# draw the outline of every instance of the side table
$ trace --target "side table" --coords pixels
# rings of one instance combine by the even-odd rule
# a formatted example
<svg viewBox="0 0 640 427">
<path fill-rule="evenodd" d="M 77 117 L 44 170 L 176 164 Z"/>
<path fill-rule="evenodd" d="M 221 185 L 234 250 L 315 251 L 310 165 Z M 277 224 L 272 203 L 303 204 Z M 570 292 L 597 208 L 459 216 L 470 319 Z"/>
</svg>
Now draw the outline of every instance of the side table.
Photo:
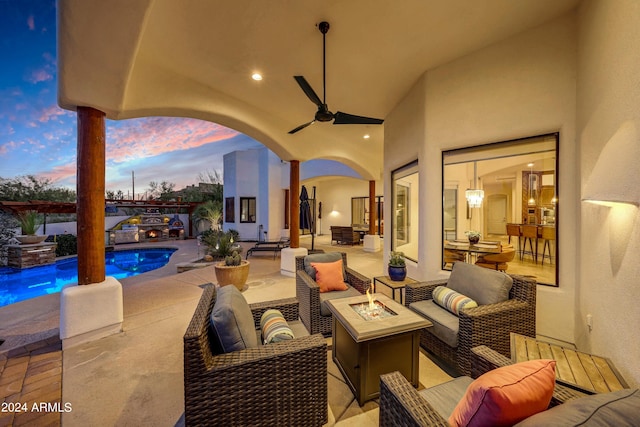
<svg viewBox="0 0 640 427">
<path fill-rule="evenodd" d="M 414 279 L 407 277 L 401 281 L 397 281 L 391 280 L 390 276 L 378 276 L 374 277 L 373 286 L 373 292 L 376 293 L 377 284 L 379 283 L 386 286 L 392 290 L 392 299 L 395 300 L 395 295 L 397 289 L 400 295 L 399 300 L 400 304 L 403 304 L 403 296 L 402 289 L 408 284 L 418 282 Z"/>
</svg>

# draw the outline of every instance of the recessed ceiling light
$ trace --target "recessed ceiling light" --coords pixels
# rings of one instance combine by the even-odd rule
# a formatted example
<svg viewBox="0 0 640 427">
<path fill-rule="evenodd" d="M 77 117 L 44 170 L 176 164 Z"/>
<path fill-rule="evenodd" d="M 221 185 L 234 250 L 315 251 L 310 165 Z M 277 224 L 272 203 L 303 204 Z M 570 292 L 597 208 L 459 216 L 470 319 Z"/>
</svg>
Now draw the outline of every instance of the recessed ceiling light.
<svg viewBox="0 0 640 427">
<path fill-rule="evenodd" d="M 368 134 L 366 134 L 362 137 L 365 139 L 369 139 L 370 137 L 370 135 Z"/>
<path fill-rule="evenodd" d="M 251 77 L 252 77 L 252 79 L 256 81 L 260 81 L 262 80 L 262 76 L 261 74 L 256 72 L 257 73 L 253 73 Z"/>
<path fill-rule="evenodd" d="M 534 163 L 528 163 L 527 166 L 529 167 L 533 167 L 534 165 Z"/>
</svg>

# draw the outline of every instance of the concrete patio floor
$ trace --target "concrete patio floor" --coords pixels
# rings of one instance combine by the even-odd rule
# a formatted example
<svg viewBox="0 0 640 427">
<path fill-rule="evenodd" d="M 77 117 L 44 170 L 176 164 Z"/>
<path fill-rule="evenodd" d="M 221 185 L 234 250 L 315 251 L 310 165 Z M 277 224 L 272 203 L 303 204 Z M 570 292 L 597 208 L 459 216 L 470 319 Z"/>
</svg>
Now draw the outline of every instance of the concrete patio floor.
<svg viewBox="0 0 640 427">
<path fill-rule="evenodd" d="M 0 391 L 4 391 L 3 398 L 19 401 L 23 395 L 7 386 L 16 387 L 16 369 L 22 372 L 21 386 L 29 390 L 28 360 L 44 364 L 41 358 L 48 358 L 49 363 L 41 394 L 31 392 L 27 397 L 35 402 L 45 398 L 45 390 L 61 386 L 61 408 L 72 408 L 68 412 L 60 411 L 60 416 L 36 417 L 32 414 L 17 414 L 13 417 L 0 417 L 0 425 L 49 425 L 86 426 L 139 425 L 168 426 L 183 425 L 183 356 L 182 337 L 194 311 L 202 291 L 201 285 L 216 282 L 213 266 L 176 274 L 176 264 L 197 258 L 204 248 L 198 248 L 196 240 L 157 242 L 156 246 L 173 246 L 179 248 L 166 267 L 141 275 L 122 280 L 124 299 L 124 321 L 122 333 L 61 351 L 56 347 L 59 318 L 59 295 L 50 295 L 0 308 L 0 339 L 7 339 L 0 349 Z M 360 407 L 333 362 L 330 350 L 327 355 L 329 364 L 329 425 L 378 425 L 378 403 L 373 400 Z M 249 303 L 295 296 L 295 279 L 280 274 L 280 258 L 274 260 L 270 252 L 250 257 L 251 267 L 248 285 L 243 294 Z M 360 245 L 355 247 L 330 245 L 329 236 L 320 236 L 315 239 L 315 249 L 347 252 L 349 266 L 371 278 L 383 274 L 382 253 L 365 253 Z M 452 378 L 421 352 L 420 357 L 420 384 L 426 388 Z M 56 375 L 55 358 L 61 359 L 61 381 Z M 300 245 L 311 248 L 310 236 L 302 236 Z M 25 355 L 26 350 L 33 350 L 31 356 Z M 25 370 L 10 367 L 17 364 Z M 33 375 L 46 368 L 40 367 Z M 245 250 L 253 244 L 246 243 Z"/>
</svg>

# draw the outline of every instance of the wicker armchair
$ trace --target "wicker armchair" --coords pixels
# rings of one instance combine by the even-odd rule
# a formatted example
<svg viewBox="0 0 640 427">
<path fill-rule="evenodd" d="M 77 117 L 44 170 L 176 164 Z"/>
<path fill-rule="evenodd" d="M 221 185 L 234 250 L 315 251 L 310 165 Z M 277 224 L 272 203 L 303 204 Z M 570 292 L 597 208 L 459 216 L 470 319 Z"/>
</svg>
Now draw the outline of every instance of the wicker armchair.
<svg viewBox="0 0 640 427">
<path fill-rule="evenodd" d="M 300 256 L 296 258 L 296 296 L 299 302 L 300 318 L 307 329 L 312 334 L 320 333 L 326 336 L 330 336 L 332 332 L 332 316 L 323 316 L 321 312 L 320 289 L 317 283 L 306 272 L 304 266 L 304 256 Z M 341 253 L 347 278 L 346 282 L 362 294 L 371 287 L 371 280 L 347 266 L 347 257 L 346 253 Z"/>
<path fill-rule="evenodd" d="M 327 351 L 326 340 L 320 335 L 300 337 L 291 340 L 224 354 L 215 354 L 212 346 L 210 332 L 210 315 L 216 299 L 216 290 L 213 285 L 205 289 L 184 337 L 184 370 L 185 422 L 187 426 L 212 424 L 229 426 L 260 425 L 272 425 L 321 426 L 327 422 L 328 401 L 327 376 Z M 298 305 L 295 298 L 250 305 L 257 329 L 259 329 L 261 315 L 266 309 L 273 308 L 280 310 L 288 322 L 298 320 Z"/>
<path fill-rule="evenodd" d="M 414 426 L 449 426 L 448 422 L 406 379 L 403 375 L 397 372 L 381 375 L 380 391 L 379 426 L 383 427 Z M 501 366 L 506 366 L 514 362 L 484 345 L 471 349 L 471 359 L 474 370 L 472 377 L 476 378 L 484 373 Z M 586 395 L 560 384 L 556 383 L 553 396 L 549 408 Z"/>
<path fill-rule="evenodd" d="M 512 275 L 513 283 L 508 300 L 501 303 L 481 305 L 475 308 L 462 310 L 459 316 L 458 346 L 454 348 L 449 346 L 434 335 L 430 328 L 422 329 L 421 334 L 421 346 L 454 367 L 463 375 L 471 375 L 471 348 L 481 345 L 485 345 L 508 357 L 510 353 L 510 332 L 515 332 L 527 336 L 535 337 L 536 325 L 536 282 L 533 277 Z M 405 306 L 420 300 L 432 299 L 432 292 L 437 286 L 446 285 L 447 279 L 434 281 L 407 284 L 405 288 Z"/>
<path fill-rule="evenodd" d="M 345 244 L 352 245 L 356 245 L 360 244 L 361 237 L 359 232 L 353 230 L 353 227 L 342 227 L 341 232 L 341 243 L 347 245 Z"/>
</svg>

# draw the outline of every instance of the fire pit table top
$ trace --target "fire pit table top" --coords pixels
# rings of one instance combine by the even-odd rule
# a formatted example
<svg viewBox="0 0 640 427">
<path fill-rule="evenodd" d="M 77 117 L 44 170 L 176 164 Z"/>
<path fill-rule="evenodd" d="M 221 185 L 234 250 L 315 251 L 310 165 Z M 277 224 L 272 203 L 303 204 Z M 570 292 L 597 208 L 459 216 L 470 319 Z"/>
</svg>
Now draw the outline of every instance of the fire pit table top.
<svg viewBox="0 0 640 427">
<path fill-rule="evenodd" d="M 360 342 L 433 326 L 431 322 L 409 309 L 403 306 L 385 295 L 375 293 L 371 295 L 374 301 L 379 302 L 393 314 L 369 319 L 365 319 L 354 306 L 362 304 L 368 307 L 369 301 L 367 295 L 329 300 L 327 302 L 330 311 L 341 323 L 356 342 Z"/>
</svg>

